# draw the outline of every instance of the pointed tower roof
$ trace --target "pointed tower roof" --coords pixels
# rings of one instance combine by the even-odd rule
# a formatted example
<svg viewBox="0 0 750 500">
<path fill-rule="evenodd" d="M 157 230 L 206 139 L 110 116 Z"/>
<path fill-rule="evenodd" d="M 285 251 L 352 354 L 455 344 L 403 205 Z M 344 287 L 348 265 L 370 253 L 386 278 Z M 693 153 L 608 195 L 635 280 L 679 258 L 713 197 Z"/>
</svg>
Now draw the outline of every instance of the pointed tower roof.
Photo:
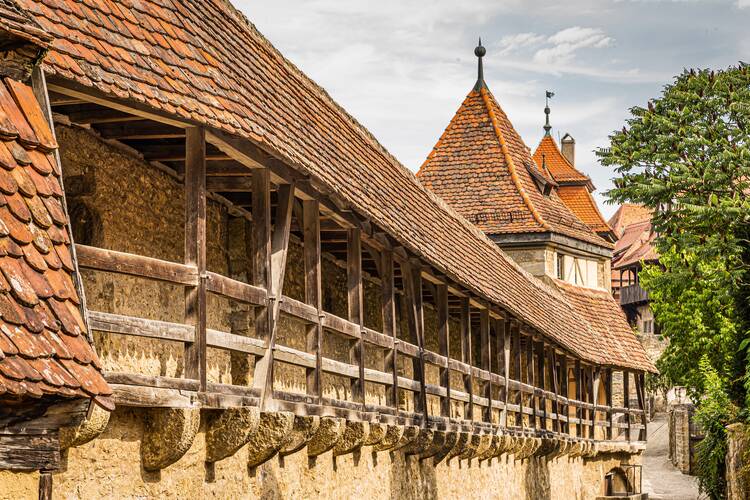
<svg viewBox="0 0 750 500">
<path fill-rule="evenodd" d="M 539 168 L 544 170 L 543 164 L 557 183 L 561 185 L 569 183 L 584 184 L 593 192 L 594 188 L 589 177 L 578 170 L 569 162 L 561 152 L 552 136 L 548 134 L 545 134 L 533 154 L 533 158 Z"/>
<path fill-rule="evenodd" d="M 542 189 L 537 181 L 539 170 L 536 166 L 527 147 L 490 91 L 481 74 L 477 84 L 469 93 L 433 149 L 419 170 L 417 175 L 425 186 L 443 198 L 447 203 L 489 235 L 532 233 L 553 233 L 611 249 L 611 244 L 600 237 L 569 210 L 554 190 Z"/>
</svg>

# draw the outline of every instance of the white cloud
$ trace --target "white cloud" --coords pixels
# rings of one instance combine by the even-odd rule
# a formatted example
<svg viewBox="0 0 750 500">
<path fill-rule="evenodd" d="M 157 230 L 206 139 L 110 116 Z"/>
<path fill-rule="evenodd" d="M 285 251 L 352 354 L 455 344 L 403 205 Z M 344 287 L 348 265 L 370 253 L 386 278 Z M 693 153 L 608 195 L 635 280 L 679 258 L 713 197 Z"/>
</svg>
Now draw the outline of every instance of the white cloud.
<svg viewBox="0 0 750 500">
<path fill-rule="evenodd" d="M 737 7 L 741 9 L 744 8 L 750 7 L 750 0 L 737 0 Z"/>
<path fill-rule="evenodd" d="M 544 36 L 529 32 L 503 36 L 498 45 L 500 49 L 499 55 L 509 54 L 521 49 L 537 46 L 545 40 Z"/>
<path fill-rule="evenodd" d="M 614 40 L 607 36 L 601 29 L 595 28 L 587 28 L 576 26 L 559 31 L 547 39 L 551 46 L 540 49 L 533 56 L 534 61 L 541 64 L 557 66 L 563 64 L 567 64 L 573 61 L 577 51 L 589 48 L 596 48 L 596 49 L 608 47 Z"/>
</svg>

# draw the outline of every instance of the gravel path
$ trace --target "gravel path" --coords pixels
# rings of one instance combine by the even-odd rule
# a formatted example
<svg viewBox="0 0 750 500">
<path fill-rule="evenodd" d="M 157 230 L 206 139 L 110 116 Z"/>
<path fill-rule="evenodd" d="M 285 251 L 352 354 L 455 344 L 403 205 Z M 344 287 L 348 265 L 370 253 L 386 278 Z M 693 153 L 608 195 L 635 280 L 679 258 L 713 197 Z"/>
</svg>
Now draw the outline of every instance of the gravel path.
<svg viewBox="0 0 750 500">
<path fill-rule="evenodd" d="M 707 498 L 699 494 L 697 481 L 694 477 L 683 474 L 672 465 L 668 458 L 669 446 L 669 437 L 667 417 L 661 414 L 656 416 L 654 420 L 648 424 L 648 444 L 643 459 L 643 492 L 648 493 L 650 500 L 692 500 Z"/>
</svg>

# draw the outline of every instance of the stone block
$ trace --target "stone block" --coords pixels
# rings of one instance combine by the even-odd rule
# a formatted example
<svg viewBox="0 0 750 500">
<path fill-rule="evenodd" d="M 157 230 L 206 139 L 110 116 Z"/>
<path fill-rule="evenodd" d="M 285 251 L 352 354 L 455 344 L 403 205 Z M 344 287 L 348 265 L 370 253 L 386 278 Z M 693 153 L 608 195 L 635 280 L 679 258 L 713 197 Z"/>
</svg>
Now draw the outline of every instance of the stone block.
<svg viewBox="0 0 750 500">
<path fill-rule="evenodd" d="M 345 427 L 344 431 L 339 439 L 333 448 L 333 452 L 334 456 L 344 455 L 359 450 L 369 435 L 369 422 L 351 421 L 347 421 Z"/>
<path fill-rule="evenodd" d="M 345 430 L 346 424 L 345 419 L 336 417 L 322 417 L 318 428 L 315 434 L 307 445 L 308 456 L 312 457 L 316 457 L 332 449 L 335 445 Z"/>
<path fill-rule="evenodd" d="M 252 435 L 248 443 L 248 468 L 253 468 L 267 461 L 277 454 L 279 450 L 284 443 L 286 437 L 292 430 L 294 422 L 294 414 L 290 412 L 261 412 L 260 421 L 256 430 Z"/>
<path fill-rule="evenodd" d="M 286 456 L 294 453 L 300 450 L 307 445 L 310 440 L 314 437 L 320 425 L 320 416 L 295 416 L 293 427 L 282 444 L 278 453 L 282 456 Z"/>
<path fill-rule="evenodd" d="M 200 410 L 192 408 L 160 408 L 158 409 L 149 409 L 144 416 L 143 435 L 141 443 L 141 458 L 144 469 L 150 471 L 160 470 L 178 461 L 187 451 L 191 446 L 200 426 Z"/>
<path fill-rule="evenodd" d="M 388 451 L 398 446 L 404 434 L 405 428 L 403 425 L 387 424 L 385 435 L 381 439 L 379 443 L 373 446 L 373 451 L 377 452 L 380 451 Z"/>
<path fill-rule="evenodd" d="M 76 427 L 68 427 L 60 429 L 60 449 L 66 449 L 72 447 L 80 446 L 92 440 L 101 434 L 105 429 L 109 421 L 110 413 L 102 408 L 98 405 L 92 403 L 90 414 Z"/>
<path fill-rule="evenodd" d="M 258 427 L 260 420 L 260 410 L 256 407 L 241 407 L 223 410 L 208 422 L 206 432 L 206 462 L 216 462 L 232 455 L 249 442 Z"/>
</svg>

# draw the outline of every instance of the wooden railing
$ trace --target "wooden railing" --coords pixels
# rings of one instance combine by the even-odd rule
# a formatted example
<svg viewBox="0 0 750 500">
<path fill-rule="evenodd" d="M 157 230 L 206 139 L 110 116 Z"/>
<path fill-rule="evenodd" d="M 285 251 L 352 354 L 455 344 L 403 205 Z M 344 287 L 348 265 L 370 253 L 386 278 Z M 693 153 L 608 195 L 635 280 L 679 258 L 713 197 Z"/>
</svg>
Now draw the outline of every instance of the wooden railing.
<svg viewBox="0 0 750 500">
<path fill-rule="evenodd" d="M 187 369 L 183 378 L 163 377 L 113 371 L 106 374 L 120 405 L 223 408 L 234 406 L 252 406 L 291 411 L 298 415 L 339 415 L 350 419 L 433 426 L 441 429 L 502 427 L 525 434 L 593 440 L 645 440 L 643 374 L 632 374 L 639 408 L 629 408 L 630 397 L 623 397 L 624 407 L 612 406 L 612 369 L 586 365 L 561 353 L 552 346 L 521 331 L 521 324 L 513 318 L 490 316 L 488 308 L 480 311 L 480 361 L 471 361 L 471 328 L 468 297 L 461 300 L 461 319 L 462 360 L 450 358 L 447 289 L 443 284 L 436 287 L 439 353 L 425 349 L 420 307 L 409 313 L 409 326 L 419 333 L 416 344 L 396 337 L 392 255 L 383 253 L 383 333 L 346 318 L 341 318 L 312 305 L 283 295 L 274 297 L 265 289 L 207 271 L 201 276 L 194 266 L 76 244 L 78 263 L 82 269 L 134 276 L 199 290 L 199 294 L 213 294 L 258 308 L 271 308 L 278 303 L 278 313 L 305 325 L 308 348 L 304 351 L 259 337 L 250 337 L 206 328 L 204 323 L 176 323 L 90 310 L 88 314 L 91 329 L 110 334 L 137 336 L 186 345 L 186 350 L 201 349 L 193 358 L 203 365 Z M 249 386 L 212 383 L 199 378 L 206 372 L 207 347 L 253 356 L 256 368 L 253 383 Z M 272 379 L 266 404 L 257 381 L 263 360 L 270 357 L 272 366 L 291 365 L 305 369 L 305 394 L 275 389 Z M 385 352 L 383 370 L 365 367 L 363 354 L 355 350 L 348 363 L 323 356 L 322 341 L 327 334 L 349 339 L 363 352 L 375 348 Z M 351 400 L 335 399 L 324 394 L 320 376 L 325 373 L 348 379 L 353 387 Z M 404 264 L 405 295 L 419 306 L 422 288 L 420 272 Z M 386 396 L 384 406 L 366 403 L 366 383 L 384 387 Z M 402 356 L 413 363 L 413 378 L 399 372 L 397 359 Z M 427 383 L 425 370 L 429 365 L 438 368 L 439 383 Z M 400 402 L 403 394 L 412 394 L 415 408 L 407 410 Z M 461 387 L 451 386 L 451 371 L 459 374 L 464 383 Z M 205 328 L 203 346 L 197 343 L 196 328 Z M 432 411 L 427 397 L 439 399 L 438 411 Z M 624 394 L 630 394 L 631 375 L 624 378 Z M 490 329 L 494 334 L 496 353 L 490 353 Z M 185 298 L 206 304 L 206 297 L 189 297 Z M 599 404 L 602 390 L 607 396 L 606 404 Z M 462 414 L 454 411 L 456 402 L 464 408 Z M 567 387 L 571 373 L 576 388 Z"/>
<path fill-rule="evenodd" d="M 620 290 L 620 305 L 626 305 L 644 303 L 649 300 L 648 292 L 638 284 L 622 287 Z"/>
</svg>

